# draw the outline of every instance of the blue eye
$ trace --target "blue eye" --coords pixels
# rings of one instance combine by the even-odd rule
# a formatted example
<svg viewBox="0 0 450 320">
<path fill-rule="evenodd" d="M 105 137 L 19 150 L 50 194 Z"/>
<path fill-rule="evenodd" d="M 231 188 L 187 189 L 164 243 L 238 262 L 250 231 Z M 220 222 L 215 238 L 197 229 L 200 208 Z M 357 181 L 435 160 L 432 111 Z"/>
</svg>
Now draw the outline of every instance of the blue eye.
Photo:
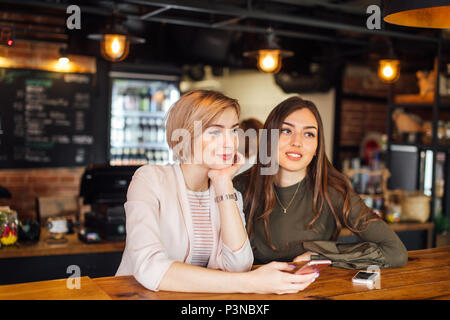
<svg viewBox="0 0 450 320">
<path fill-rule="evenodd" d="M 315 134 L 311 132 L 306 132 L 305 135 L 307 135 L 309 137 L 314 138 L 315 136 Z"/>
<path fill-rule="evenodd" d="M 216 135 L 217 135 L 221 132 L 218 130 L 213 130 L 209 132 L 209 134 Z"/>
<path fill-rule="evenodd" d="M 284 133 L 288 134 L 291 133 L 291 130 L 289 129 L 284 128 L 286 129 L 281 129 L 281 132 Z"/>
</svg>

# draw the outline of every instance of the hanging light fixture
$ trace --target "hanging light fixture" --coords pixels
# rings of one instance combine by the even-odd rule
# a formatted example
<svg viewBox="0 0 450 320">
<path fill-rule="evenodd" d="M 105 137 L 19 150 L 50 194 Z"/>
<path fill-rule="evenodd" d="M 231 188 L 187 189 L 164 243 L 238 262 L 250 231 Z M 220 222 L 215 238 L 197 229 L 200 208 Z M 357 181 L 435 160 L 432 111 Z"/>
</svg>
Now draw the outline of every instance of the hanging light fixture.
<svg viewBox="0 0 450 320">
<path fill-rule="evenodd" d="M 387 55 L 386 53 L 382 54 L 381 58 L 378 62 L 378 76 L 383 83 L 394 83 L 399 79 L 400 75 L 400 60 L 395 56 L 392 43 L 390 39 L 386 37 L 376 37 L 371 40 L 373 44 L 380 41 L 384 43 L 388 50 Z"/>
<path fill-rule="evenodd" d="M 92 34 L 88 35 L 88 39 L 94 40 L 101 41 L 101 55 L 107 60 L 115 62 L 124 60 L 128 56 L 130 43 L 131 44 L 145 43 L 145 39 L 133 36 L 129 34 L 124 26 L 113 17 L 113 22 L 106 27 L 100 34 Z"/>
<path fill-rule="evenodd" d="M 266 42 L 263 47 L 264 48 L 254 51 L 244 52 L 243 56 L 257 59 L 257 66 L 260 71 L 268 73 L 278 73 L 282 66 L 282 59 L 288 57 L 295 55 L 292 51 L 282 50 L 276 42 L 275 35 L 272 29 L 269 29 L 266 38 Z"/>
<path fill-rule="evenodd" d="M 383 11 L 384 21 L 393 24 L 412 27 L 430 28 L 449 29 L 450 27 L 450 0 L 406 0 L 384 0 L 384 7 Z"/>
</svg>

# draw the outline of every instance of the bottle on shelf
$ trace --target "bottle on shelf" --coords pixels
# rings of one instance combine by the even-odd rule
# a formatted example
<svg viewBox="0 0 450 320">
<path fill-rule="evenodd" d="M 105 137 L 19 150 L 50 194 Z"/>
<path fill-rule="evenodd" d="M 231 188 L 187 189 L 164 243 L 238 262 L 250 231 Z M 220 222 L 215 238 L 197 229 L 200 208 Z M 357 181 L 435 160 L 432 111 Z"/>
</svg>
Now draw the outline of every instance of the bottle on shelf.
<svg viewBox="0 0 450 320">
<path fill-rule="evenodd" d="M 369 173 L 370 171 L 368 167 L 367 166 L 363 166 L 362 168 L 363 172 L 360 176 L 360 188 L 359 193 L 364 194 L 373 194 L 375 192 L 374 191 L 373 187 L 369 184 L 370 180 L 370 176 L 371 177 Z M 369 192 L 373 192 L 373 193 L 369 193 Z"/>
<path fill-rule="evenodd" d="M 157 111 L 156 107 L 157 107 L 154 95 L 154 93 L 153 89 L 150 88 L 148 94 L 149 92 L 150 109 L 151 112 L 153 112 Z"/>
<path fill-rule="evenodd" d="M 150 105 L 148 98 L 148 91 L 146 88 L 142 88 L 140 92 L 140 111 L 145 111 L 143 112 L 149 111 Z"/>
<path fill-rule="evenodd" d="M 130 149 L 128 148 L 124 148 L 123 150 L 122 161 L 122 165 L 129 165 L 130 161 Z"/>
<path fill-rule="evenodd" d="M 155 163 L 157 164 L 161 164 L 161 151 L 159 150 L 155 150 L 154 155 L 155 159 Z"/>
<path fill-rule="evenodd" d="M 120 94 L 120 90 L 117 90 L 118 93 L 115 96 L 114 94 L 114 98 L 112 102 L 112 109 L 113 113 L 115 112 L 119 112 L 123 111 L 124 107 L 124 100 L 125 96 L 121 93 Z"/>
<path fill-rule="evenodd" d="M 450 121 L 447 121 L 445 127 L 445 143 L 443 143 L 447 146 L 449 146 L 450 144 Z"/>
<path fill-rule="evenodd" d="M 371 164 L 371 171 L 374 172 L 379 171 L 382 169 L 383 165 L 381 161 L 381 157 L 382 155 L 380 151 L 374 151 L 372 155 Z M 381 174 L 371 175 L 372 184 L 373 188 L 373 194 L 382 194 L 382 178 Z"/>
<path fill-rule="evenodd" d="M 169 97 L 169 102 L 166 106 L 166 109 L 162 111 L 167 112 L 169 108 L 180 98 L 180 94 L 178 90 L 173 86 L 171 86 Z"/>
<path fill-rule="evenodd" d="M 125 121 L 124 136 L 124 142 L 127 143 L 131 143 L 132 139 L 132 127 L 133 123 L 132 118 L 128 117 Z"/>
<path fill-rule="evenodd" d="M 154 154 L 153 150 L 149 149 L 150 150 L 147 150 L 146 154 L 148 163 L 150 164 L 154 164 Z"/>
<path fill-rule="evenodd" d="M 438 122 L 437 134 L 438 144 L 445 144 L 446 130 L 444 121 L 440 120 Z"/>
<path fill-rule="evenodd" d="M 115 165 L 122 165 L 123 163 L 123 149 L 121 148 L 117 148 L 116 155 L 116 160 Z"/>
<path fill-rule="evenodd" d="M 164 151 L 163 150 L 162 157 L 163 164 L 167 164 L 169 159 L 169 155 L 168 151 Z"/>
<path fill-rule="evenodd" d="M 149 135 L 149 128 L 150 130 L 149 123 L 149 119 L 147 118 L 142 118 L 142 128 L 143 144 L 148 143 Z"/>
<path fill-rule="evenodd" d="M 146 129 L 147 119 L 144 117 L 140 119 L 140 121 L 139 128 L 141 133 L 140 134 L 141 139 L 138 141 L 141 143 L 145 143 L 146 133 Z"/>
<path fill-rule="evenodd" d="M 155 103 L 155 111 L 161 111 L 163 110 L 162 106 L 164 99 L 165 101 L 165 96 L 162 90 L 160 89 L 158 89 L 153 96 Z"/>
<path fill-rule="evenodd" d="M 150 137 L 149 142 L 152 143 L 156 142 L 157 138 L 157 127 L 155 121 L 156 120 L 152 118 L 151 117 L 149 121 L 150 125 Z"/>
<path fill-rule="evenodd" d="M 112 166 L 117 165 L 116 162 L 117 162 L 116 149 L 114 148 L 113 147 L 110 151 L 110 165 Z"/>
<path fill-rule="evenodd" d="M 163 122 L 161 118 L 157 118 L 159 119 L 156 119 L 157 131 L 157 139 L 156 139 L 158 143 L 163 143 L 165 138 L 165 131 L 163 127 Z"/>
<path fill-rule="evenodd" d="M 133 110 L 133 100 L 131 94 L 130 88 L 129 88 L 125 91 L 124 100 L 124 110 L 129 110 L 127 111 Z"/>
<path fill-rule="evenodd" d="M 356 193 L 360 193 L 361 175 L 360 173 L 355 173 L 353 177 L 352 182 L 353 188 Z M 360 168 L 360 159 L 358 158 L 353 158 L 351 162 L 351 168 L 355 170 L 359 170 Z"/>
<path fill-rule="evenodd" d="M 130 154 L 129 166 L 130 165 L 136 165 L 137 163 L 137 159 L 138 153 L 137 148 L 132 148 Z"/>
<path fill-rule="evenodd" d="M 140 148 L 139 151 L 139 165 L 144 165 L 148 163 L 145 153 L 145 149 L 144 148 Z"/>
</svg>

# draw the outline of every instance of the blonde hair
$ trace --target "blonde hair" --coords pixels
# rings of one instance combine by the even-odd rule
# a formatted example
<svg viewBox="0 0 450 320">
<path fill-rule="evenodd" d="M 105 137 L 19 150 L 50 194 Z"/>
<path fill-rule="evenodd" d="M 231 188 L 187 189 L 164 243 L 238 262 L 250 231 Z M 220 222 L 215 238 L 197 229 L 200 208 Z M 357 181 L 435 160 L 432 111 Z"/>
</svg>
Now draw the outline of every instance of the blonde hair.
<svg viewBox="0 0 450 320">
<path fill-rule="evenodd" d="M 166 137 L 168 145 L 173 151 L 174 155 L 180 159 L 185 160 L 191 155 L 191 147 L 194 137 L 194 122 L 201 121 L 202 127 L 202 133 L 226 108 L 233 107 L 239 118 L 240 112 L 240 106 L 237 100 L 226 96 L 220 92 L 209 90 L 195 90 L 185 94 L 169 109 L 166 120 Z M 180 134 L 179 128 L 183 130 L 181 136 Z M 182 135 L 188 133 L 187 137 Z M 182 136 L 182 142 L 179 141 Z"/>
</svg>

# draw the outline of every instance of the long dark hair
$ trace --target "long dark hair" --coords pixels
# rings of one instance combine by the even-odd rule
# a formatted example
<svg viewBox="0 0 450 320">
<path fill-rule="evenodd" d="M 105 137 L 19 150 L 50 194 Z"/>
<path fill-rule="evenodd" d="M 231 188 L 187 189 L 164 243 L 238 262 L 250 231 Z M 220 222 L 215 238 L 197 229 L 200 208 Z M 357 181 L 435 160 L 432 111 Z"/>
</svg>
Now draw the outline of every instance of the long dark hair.
<svg viewBox="0 0 450 320">
<path fill-rule="evenodd" d="M 334 217 L 337 227 L 331 239 L 337 240 L 343 225 L 353 232 L 362 232 L 369 222 L 378 219 L 377 215 L 364 205 L 354 227 L 349 222 L 349 214 L 351 210 L 350 194 L 352 190 L 350 182 L 344 175 L 334 168 L 326 156 L 322 121 L 317 107 L 310 101 L 304 100 L 299 97 L 295 96 L 283 101 L 272 110 L 267 119 L 263 128 L 269 132 L 273 129 L 280 129 L 285 118 L 295 111 L 306 108 L 313 113 L 318 124 L 318 144 L 315 156 L 308 165 L 305 180 L 313 187 L 313 206 L 314 216 L 306 228 L 311 228 L 322 212 L 326 201 Z M 244 211 L 247 216 L 247 230 L 250 238 L 253 238 L 255 220 L 263 220 L 267 242 L 272 249 L 277 250 L 272 243 L 269 230 L 269 218 L 276 205 L 274 190 L 275 175 L 261 175 L 261 169 L 271 164 L 263 164 L 259 161 L 251 168 L 249 184 L 244 196 Z M 336 209 L 329 196 L 329 186 L 341 193 L 344 200 L 342 212 L 336 212 Z M 261 143 L 266 143 L 268 152 L 271 150 L 271 143 L 270 134 L 260 135 Z M 255 216 L 257 212 L 261 210 L 261 203 L 265 204 L 261 215 Z M 265 202 L 261 201 L 261 195 L 265 195 Z"/>
</svg>

